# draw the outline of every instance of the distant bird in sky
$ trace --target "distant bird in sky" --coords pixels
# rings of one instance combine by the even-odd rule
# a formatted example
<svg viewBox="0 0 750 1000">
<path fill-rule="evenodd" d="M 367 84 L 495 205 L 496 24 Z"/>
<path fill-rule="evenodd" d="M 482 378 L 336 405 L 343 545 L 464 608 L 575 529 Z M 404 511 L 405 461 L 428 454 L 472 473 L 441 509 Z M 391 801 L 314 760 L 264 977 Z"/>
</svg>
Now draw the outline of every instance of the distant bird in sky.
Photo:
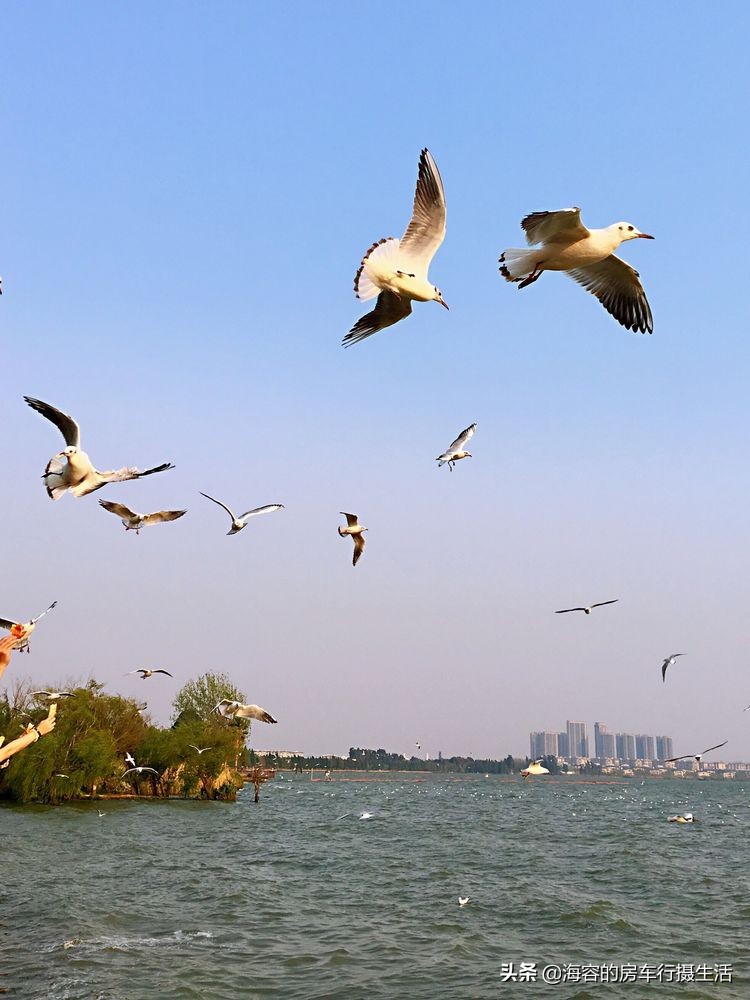
<svg viewBox="0 0 750 1000">
<path fill-rule="evenodd" d="M 33 697 L 41 697 L 50 702 L 54 702 L 59 700 L 62 698 L 72 698 L 76 697 L 75 693 L 67 691 L 53 691 L 41 690 L 32 692 Z"/>
<path fill-rule="evenodd" d="M 692 757 L 694 758 L 696 762 L 700 763 L 702 757 L 711 751 L 723 747 L 729 742 L 725 741 L 706 749 L 699 754 L 692 754 L 682 755 L 665 760 L 664 763 L 674 762 Z"/>
<path fill-rule="evenodd" d="M 146 679 L 151 677 L 155 674 L 163 674 L 170 677 L 174 677 L 171 673 L 163 669 L 159 668 L 149 669 L 143 668 L 139 668 L 129 672 L 127 675 L 137 674 L 136 673 L 141 675 L 141 679 Z"/>
<path fill-rule="evenodd" d="M 607 601 L 596 603 L 586 607 L 578 607 L 556 611 L 557 614 L 566 613 L 577 611 L 581 611 L 588 615 L 590 614 L 593 608 L 599 607 L 615 603 L 620 599 L 614 599 Z"/>
<path fill-rule="evenodd" d="M 666 678 L 666 674 L 668 667 L 674 665 L 676 658 L 687 654 L 681 653 L 675 653 L 667 657 L 663 662 L 661 669 L 663 681 L 664 683 Z"/>
<path fill-rule="evenodd" d="M 200 755 L 209 750 L 214 747 L 209 746 L 201 748 L 191 744 L 187 746 L 193 749 Z"/>
<path fill-rule="evenodd" d="M 277 720 L 270 715 L 267 711 L 257 705 L 251 704 L 246 704 L 228 699 L 223 699 L 212 709 L 225 717 L 231 716 L 233 718 L 248 718 L 271 724 L 276 724 Z"/>
<path fill-rule="evenodd" d="M 18 639 L 13 648 L 20 651 L 26 650 L 29 653 L 29 638 L 35 627 L 37 622 L 56 606 L 57 601 L 54 601 L 47 609 L 26 623 L 20 623 L 4 619 L 0 619 L 0 627 L 10 631 L 11 635 Z"/>
<path fill-rule="evenodd" d="M 343 340 L 343 346 L 347 347 L 407 317 L 412 312 L 412 301 L 436 301 L 448 309 L 440 290 L 428 280 L 429 265 L 444 239 L 446 230 L 446 203 L 442 180 L 434 159 L 428 149 L 423 149 L 420 156 L 417 182 L 412 217 L 401 240 L 390 238 L 382 239 L 372 245 L 365 255 L 354 279 L 354 289 L 359 301 L 367 301 L 378 295 L 375 308 L 359 320 Z"/>
<path fill-rule="evenodd" d="M 541 760 L 535 760 L 526 768 L 525 768 L 520 772 L 523 778 L 527 778 L 530 776 L 548 774 L 550 773 L 548 769 L 541 764 Z"/>
<path fill-rule="evenodd" d="M 139 776 L 144 773 L 152 773 L 158 776 L 158 771 L 152 767 L 144 766 L 135 766 L 137 767 L 132 767 L 125 771 L 121 776 L 122 779 L 127 775 L 131 773 L 137 773 Z"/>
<path fill-rule="evenodd" d="M 247 521 L 250 517 L 279 510 L 284 509 L 284 505 L 276 503 L 267 505 L 247 511 L 237 517 L 223 502 L 207 494 L 201 492 L 200 495 L 210 500 L 225 510 L 229 516 L 232 523 L 227 535 L 232 535 L 237 533 L 243 529 L 246 525 Z"/>
<path fill-rule="evenodd" d="M 369 529 L 359 524 L 357 515 L 345 512 L 340 512 L 347 520 L 347 528 L 338 527 L 338 532 L 341 537 L 351 535 L 354 545 L 352 565 L 355 566 L 360 558 L 365 547 L 365 539 L 363 533 Z"/>
<path fill-rule="evenodd" d="M 472 457 L 471 453 L 465 450 L 465 445 L 473 436 L 476 430 L 477 424 L 474 423 L 460 433 L 460 434 L 449 446 L 444 453 L 437 457 L 436 461 L 438 461 L 440 468 L 444 464 L 448 464 L 451 472 L 456 462 L 467 457 Z"/>
<path fill-rule="evenodd" d="M 507 248 L 500 256 L 500 272 L 506 280 L 519 283 L 519 290 L 538 280 L 543 271 L 563 271 L 594 295 L 614 318 L 628 330 L 652 333 L 653 327 L 652 314 L 637 271 L 613 253 L 620 244 L 636 238 L 654 239 L 627 222 L 618 222 L 602 229 L 589 230 L 581 221 L 579 207 L 555 211 L 534 212 L 520 222 L 528 242 L 534 249 Z"/>
<path fill-rule="evenodd" d="M 25 396 L 26 403 L 59 428 L 66 443 L 66 448 L 51 458 L 42 477 L 49 497 L 54 500 L 59 499 L 68 489 L 76 497 L 85 496 L 112 482 L 120 482 L 141 478 L 173 468 L 172 463 L 166 463 L 142 472 L 132 467 L 125 467 L 119 470 L 102 472 L 95 469 L 88 455 L 80 449 L 80 428 L 74 419 L 51 405 L 40 400 Z M 64 465 L 61 459 L 67 460 Z"/>
<path fill-rule="evenodd" d="M 147 514 L 143 514 L 135 512 L 123 504 L 102 499 L 98 502 L 105 510 L 120 517 L 126 531 L 134 530 L 137 536 L 143 527 L 175 520 L 183 516 L 188 511 L 184 510 L 163 510 Z"/>
<path fill-rule="evenodd" d="M 743 712 L 746 711 L 750 710 L 750 705 L 748 705 L 744 710 L 743 708 Z"/>
<path fill-rule="evenodd" d="M 463 897 L 459 896 L 458 899 L 459 906 L 462 907 L 466 906 L 470 901 L 470 897 Z"/>
</svg>

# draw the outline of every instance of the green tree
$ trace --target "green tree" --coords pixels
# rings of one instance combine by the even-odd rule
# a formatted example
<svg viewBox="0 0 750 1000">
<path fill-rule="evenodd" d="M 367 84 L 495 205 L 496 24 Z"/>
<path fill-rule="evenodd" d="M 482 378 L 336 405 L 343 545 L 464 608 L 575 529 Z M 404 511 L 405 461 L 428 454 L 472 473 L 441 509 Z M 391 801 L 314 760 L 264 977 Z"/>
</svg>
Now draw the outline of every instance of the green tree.
<svg viewBox="0 0 750 1000">
<path fill-rule="evenodd" d="M 224 699 L 245 702 L 245 695 L 230 680 L 226 674 L 207 672 L 196 679 L 188 681 L 181 689 L 174 700 L 172 718 L 175 724 L 184 714 L 185 718 L 209 720 L 214 712 L 215 706 Z"/>
</svg>

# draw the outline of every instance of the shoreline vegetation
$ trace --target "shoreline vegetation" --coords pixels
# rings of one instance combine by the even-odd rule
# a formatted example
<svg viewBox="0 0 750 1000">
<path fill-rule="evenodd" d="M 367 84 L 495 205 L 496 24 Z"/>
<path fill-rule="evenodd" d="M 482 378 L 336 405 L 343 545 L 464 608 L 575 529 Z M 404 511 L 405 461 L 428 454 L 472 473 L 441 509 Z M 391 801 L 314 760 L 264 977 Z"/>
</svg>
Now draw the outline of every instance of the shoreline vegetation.
<svg viewBox="0 0 750 1000">
<path fill-rule="evenodd" d="M 222 717 L 214 708 L 223 698 L 244 701 L 244 696 L 224 674 L 207 674 L 184 685 L 174 700 L 171 727 L 154 726 L 145 706 L 134 699 L 104 692 L 105 685 L 94 680 L 64 686 L 73 695 L 60 700 L 55 730 L 8 761 L 8 766 L 0 770 L 0 799 L 23 804 L 32 802 L 53 804 L 119 795 L 131 797 L 199 799 L 233 801 L 247 779 L 263 784 L 265 768 L 251 768 L 246 743 L 251 731 L 249 720 Z M 24 680 L 0 695 L 0 733 L 12 736 L 30 723 L 37 724 L 47 713 L 48 707 Z"/>
</svg>

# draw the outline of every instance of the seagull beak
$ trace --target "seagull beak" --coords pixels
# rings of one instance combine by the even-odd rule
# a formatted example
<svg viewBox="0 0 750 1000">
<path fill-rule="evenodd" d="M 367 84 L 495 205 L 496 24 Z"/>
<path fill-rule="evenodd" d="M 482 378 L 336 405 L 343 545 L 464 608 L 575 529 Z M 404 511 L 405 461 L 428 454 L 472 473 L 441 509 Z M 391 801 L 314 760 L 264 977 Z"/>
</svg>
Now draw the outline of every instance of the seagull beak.
<svg viewBox="0 0 750 1000">
<path fill-rule="evenodd" d="M 637 238 L 643 238 L 651 240 L 655 238 L 654 236 L 647 234 L 643 233 L 639 233 Z"/>
<path fill-rule="evenodd" d="M 442 306 L 448 310 L 449 310 L 449 307 L 445 301 L 441 298 L 442 299 L 438 300 Z"/>
</svg>

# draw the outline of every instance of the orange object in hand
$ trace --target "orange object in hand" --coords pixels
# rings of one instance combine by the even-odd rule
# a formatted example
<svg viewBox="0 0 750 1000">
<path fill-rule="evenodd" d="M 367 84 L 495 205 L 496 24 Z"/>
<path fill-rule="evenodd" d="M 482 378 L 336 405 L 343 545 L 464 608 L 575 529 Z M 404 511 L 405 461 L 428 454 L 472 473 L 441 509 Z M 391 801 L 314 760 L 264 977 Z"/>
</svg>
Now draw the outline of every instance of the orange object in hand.
<svg viewBox="0 0 750 1000">
<path fill-rule="evenodd" d="M 19 639 L 24 637 L 26 633 L 26 630 L 24 625 L 16 623 L 12 627 L 10 631 L 11 635 L 15 638 Z"/>
</svg>

